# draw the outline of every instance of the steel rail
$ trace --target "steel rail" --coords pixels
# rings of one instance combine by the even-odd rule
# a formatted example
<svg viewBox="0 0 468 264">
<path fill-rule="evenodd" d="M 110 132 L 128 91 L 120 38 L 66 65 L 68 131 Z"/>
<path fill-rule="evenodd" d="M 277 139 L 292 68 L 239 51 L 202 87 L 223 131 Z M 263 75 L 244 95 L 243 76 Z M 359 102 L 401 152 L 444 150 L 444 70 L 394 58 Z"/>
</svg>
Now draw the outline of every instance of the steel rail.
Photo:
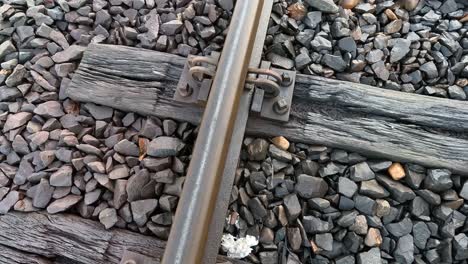
<svg viewBox="0 0 468 264">
<path fill-rule="evenodd" d="M 263 5 L 264 0 L 241 0 L 236 3 L 228 33 L 218 65 L 218 69 L 216 73 L 197 137 L 182 194 L 177 209 L 176 214 L 162 262 L 164 264 L 179 264 L 202 263 L 206 241 L 208 237 L 209 225 L 216 207 L 217 198 L 228 154 L 241 96 L 243 92 L 248 69 Z"/>
<path fill-rule="evenodd" d="M 235 125 L 232 137 L 226 164 L 224 170 L 220 190 L 218 194 L 216 209 L 211 220 L 209 234 L 206 243 L 204 258 L 202 263 L 216 263 L 217 258 L 226 220 L 226 215 L 229 205 L 232 190 L 238 166 L 242 144 L 246 130 L 246 126 L 250 111 L 251 104 L 253 99 L 254 89 L 245 89 L 241 97 Z M 264 44 L 266 37 L 273 4 L 273 0 L 264 0 L 263 6 L 257 32 L 252 54 L 250 59 L 249 68 L 257 68 L 260 66 L 262 57 Z"/>
</svg>

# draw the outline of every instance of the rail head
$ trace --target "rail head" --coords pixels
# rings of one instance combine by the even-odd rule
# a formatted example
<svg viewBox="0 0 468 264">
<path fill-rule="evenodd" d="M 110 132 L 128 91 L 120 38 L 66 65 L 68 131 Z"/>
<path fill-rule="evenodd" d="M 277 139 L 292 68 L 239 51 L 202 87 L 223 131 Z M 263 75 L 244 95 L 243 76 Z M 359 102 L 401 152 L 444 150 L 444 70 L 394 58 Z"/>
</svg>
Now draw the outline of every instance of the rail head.
<svg viewBox="0 0 468 264">
<path fill-rule="evenodd" d="M 239 106 L 244 88 L 257 31 L 262 13 L 263 0 L 253 0 L 251 1 L 238 1 L 234 10 L 232 20 L 236 25 L 231 25 L 218 63 L 211 90 L 203 116 L 187 174 L 187 180 L 184 185 L 184 189 L 176 211 L 176 215 L 162 262 L 163 264 L 182 263 L 202 263 L 205 250 L 205 245 L 209 232 L 209 225 L 216 207 L 217 199 L 228 155 Z M 235 144 L 240 144 L 240 142 L 231 142 Z"/>
</svg>

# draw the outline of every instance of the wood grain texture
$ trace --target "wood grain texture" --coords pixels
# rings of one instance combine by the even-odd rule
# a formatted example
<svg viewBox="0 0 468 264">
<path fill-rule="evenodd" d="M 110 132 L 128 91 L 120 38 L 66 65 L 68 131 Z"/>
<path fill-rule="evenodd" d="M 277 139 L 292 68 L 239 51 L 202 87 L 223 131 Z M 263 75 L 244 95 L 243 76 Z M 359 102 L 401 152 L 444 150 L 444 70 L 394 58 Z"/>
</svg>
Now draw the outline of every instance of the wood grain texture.
<svg viewBox="0 0 468 264">
<path fill-rule="evenodd" d="M 417 163 L 428 167 L 447 168 L 459 174 L 468 175 L 468 104 L 465 102 L 385 90 L 365 85 L 300 74 L 297 76 L 290 123 L 282 124 L 252 117 L 248 121 L 247 134 L 264 136 L 268 137 L 282 135 L 291 140 L 311 144 L 321 144 L 350 151 L 355 151 L 373 158 L 385 158 L 397 161 Z M 85 53 L 83 59 L 66 92 L 70 98 L 78 101 L 95 103 L 113 107 L 121 110 L 185 121 L 198 124 L 202 116 L 202 109 L 196 106 L 177 103 L 171 100 L 183 67 L 184 58 L 163 53 L 121 46 L 99 45 L 91 45 Z"/>
<path fill-rule="evenodd" d="M 29 263 L 45 264 L 54 263 L 100 264 L 119 263 L 125 249 L 151 257 L 159 263 L 164 251 L 165 242 L 152 237 L 120 229 L 105 230 L 100 223 L 73 215 L 49 215 L 45 212 L 27 213 L 20 213 L 15 212 L 0 216 L 0 263 Z M 237 263 L 241 264 L 246 262 L 230 260 L 220 256 L 217 261 L 224 262 Z M 19 253 L 32 260 L 28 262 L 21 262 Z M 10 261 L 4 262 L 3 258 Z M 16 250 L 18 255 L 14 256 Z"/>
<path fill-rule="evenodd" d="M 51 264 L 55 263 L 52 260 L 33 254 L 28 253 L 18 250 L 4 246 L 0 245 L 0 263 L 17 264 L 22 264 L 26 263 L 33 264 Z"/>
<path fill-rule="evenodd" d="M 84 55 L 81 63 L 65 93 L 74 100 L 86 102 L 92 102 L 113 107 L 124 111 L 135 112 L 146 115 L 153 115 L 187 121 L 193 123 L 199 123 L 204 109 L 196 107 L 188 107 L 184 104 L 173 101 L 172 97 L 185 63 L 185 58 L 175 55 L 129 47 L 109 45 L 90 45 Z"/>
<path fill-rule="evenodd" d="M 383 116 L 390 118 L 402 123 L 410 123 L 424 126 L 444 129 L 452 131 L 468 131 L 468 102 L 456 100 L 419 95 L 384 89 L 380 89 L 367 85 L 348 82 L 332 79 L 327 79 L 319 76 L 303 75 L 299 74 L 296 79 L 295 94 L 297 99 L 301 99 L 307 102 L 314 102 L 331 103 L 345 112 L 349 111 L 372 115 Z"/>
</svg>

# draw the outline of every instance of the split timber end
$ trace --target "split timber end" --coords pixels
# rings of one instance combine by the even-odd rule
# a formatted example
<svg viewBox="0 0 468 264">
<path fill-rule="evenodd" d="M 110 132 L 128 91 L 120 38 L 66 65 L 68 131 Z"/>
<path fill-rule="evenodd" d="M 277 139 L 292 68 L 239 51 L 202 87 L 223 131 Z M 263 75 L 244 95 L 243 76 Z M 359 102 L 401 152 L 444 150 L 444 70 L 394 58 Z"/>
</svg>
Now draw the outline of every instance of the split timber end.
<svg viewBox="0 0 468 264">
<path fill-rule="evenodd" d="M 54 263 L 95 264 L 119 264 L 123 254 L 126 249 L 133 252 L 147 256 L 155 263 L 160 263 L 164 250 L 165 242 L 152 237 L 117 228 L 107 230 L 98 222 L 73 215 L 58 214 L 54 215 L 49 215 L 45 212 L 24 213 L 13 212 L 0 216 L 0 263 L 18 264 L 23 263 L 50 264 Z M 231 260 L 219 255 L 218 263 L 246 264 L 246 262 L 235 260 Z"/>
<path fill-rule="evenodd" d="M 390 159 L 397 161 L 415 163 L 428 167 L 450 169 L 457 174 L 468 175 L 468 102 L 438 98 L 387 90 L 366 85 L 299 74 L 297 75 L 290 122 L 283 124 L 260 119 L 253 117 L 248 120 L 247 135 L 259 135 L 269 137 L 281 135 L 291 140 L 311 144 L 319 144 L 355 152 L 374 158 Z M 196 106 L 183 104 L 173 101 L 172 97 L 183 68 L 185 58 L 170 54 L 122 46 L 102 45 L 90 45 L 66 92 L 71 99 L 82 102 L 89 102 L 109 106 L 121 110 L 190 122 L 196 124 L 200 122 L 204 110 Z"/>
</svg>

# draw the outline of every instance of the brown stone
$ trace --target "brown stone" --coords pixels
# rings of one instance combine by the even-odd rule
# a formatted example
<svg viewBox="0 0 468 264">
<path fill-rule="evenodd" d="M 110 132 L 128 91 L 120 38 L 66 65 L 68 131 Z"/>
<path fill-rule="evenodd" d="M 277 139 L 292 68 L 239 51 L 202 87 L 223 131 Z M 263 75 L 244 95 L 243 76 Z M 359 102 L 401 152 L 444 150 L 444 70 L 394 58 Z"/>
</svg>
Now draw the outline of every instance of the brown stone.
<svg viewBox="0 0 468 264">
<path fill-rule="evenodd" d="M 238 213 L 234 211 L 232 212 L 231 213 L 229 217 L 229 224 L 231 225 L 235 225 L 239 218 L 239 213 Z"/>
<path fill-rule="evenodd" d="M 402 0 L 401 3 L 402 3 L 404 8 L 409 11 L 411 11 L 415 9 L 419 2 L 419 0 Z"/>
<path fill-rule="evenodd" d="M 397 20 L 398 18 L 394 12 L 390 9 L 386 9 L 385 11 L 385 15 L 391 20 Z"/>
<path fill-rule="evenodd" d="M 272 139 L 272 143 L 277 147 L 285 151 L 287 151 L 289 148 L 290 144 L 288 140 L 284 137 L 283 136 L 279 136 Z"/>
<path fill-rule="evenodd" d="M 398 19 L 389 23 L 385 26 L 384 31 L 387 34 L 393 34 L 399 32 L 401 30 L 403 23 L 403 21 L 399 19 Z"/>
<path fill-rule="evenodd" d="M 403 167 L 400 163 L 393 163 L 388 169 L 388 173 L 389 173 L 393 180 L 397 181 L 405 177 L 406 176 L 405 171 Z"/>
<path fill-rule="evenodd" d="M 345 9 L 351 9 L 355 7 L 360 1 L 358 0 L 343 0 L 341 4 L 341 6 Z"/>
<path fill-rule="evenodd" d="M 374 207 L 374 212 L 376 216 L 381 217 L 388 215 L 390 212 L 391 207 L 388 201 L 381 199 L 377 199 L 375 204 Z"/>
<path fill-rule="evenodd" d="M 465 14 L 459 21 L 462 23 L 468 22 L 468 14 Z"/>
<path fill-rule="evenodd" d="M 382 237 L 379 230 L 376 228 L 370 228 L 365 238 L 365 245 L 369 247 L 378 247 L 381 245 L 382 241 Z"/>
<path fill-rule="evenodd" d="M 293 4 L 288 7 L 288 15 L 294 19 L 299 21 L 303 19 L 307 13 L 307 9 L 302 3 L 298 2 Z"/>
<path fill-rule="evenodd" d="M 285 209 L 282 205 L 281 205 L 277 207 L 278 209 L 278 213 L 277 211 L 279 222 L 280 222 L 282 226 L 286 226 L 288 223 L 288 222 Z"/>
<path fill-rule="evenodd" d="M 318 247 L 316 243 L 312 240 L 310 240 L 310 242 L 313 253 L 319 255 L 322 250 L 322 249 Z"/>
<path fill-rule="evenodd" d="M 28 198 L 23 198 L 25 199 L 20 200 L 14 205 L 14 209 L 15 211 L 26 212 L 34 212 L 40 210 L 40 209 L 34 207 L 33 204 L 32 199 Z"/>
<path fill-rule="evenodd" d="M 461 78 L 457 80 L 456 84 L 461 87 L 468 86 L 468 79 L 464 78 Z M 466 22 L 468 22 L 468 15 L 466 15 L 465 18 L 466 18 Z"/>
</svg>

